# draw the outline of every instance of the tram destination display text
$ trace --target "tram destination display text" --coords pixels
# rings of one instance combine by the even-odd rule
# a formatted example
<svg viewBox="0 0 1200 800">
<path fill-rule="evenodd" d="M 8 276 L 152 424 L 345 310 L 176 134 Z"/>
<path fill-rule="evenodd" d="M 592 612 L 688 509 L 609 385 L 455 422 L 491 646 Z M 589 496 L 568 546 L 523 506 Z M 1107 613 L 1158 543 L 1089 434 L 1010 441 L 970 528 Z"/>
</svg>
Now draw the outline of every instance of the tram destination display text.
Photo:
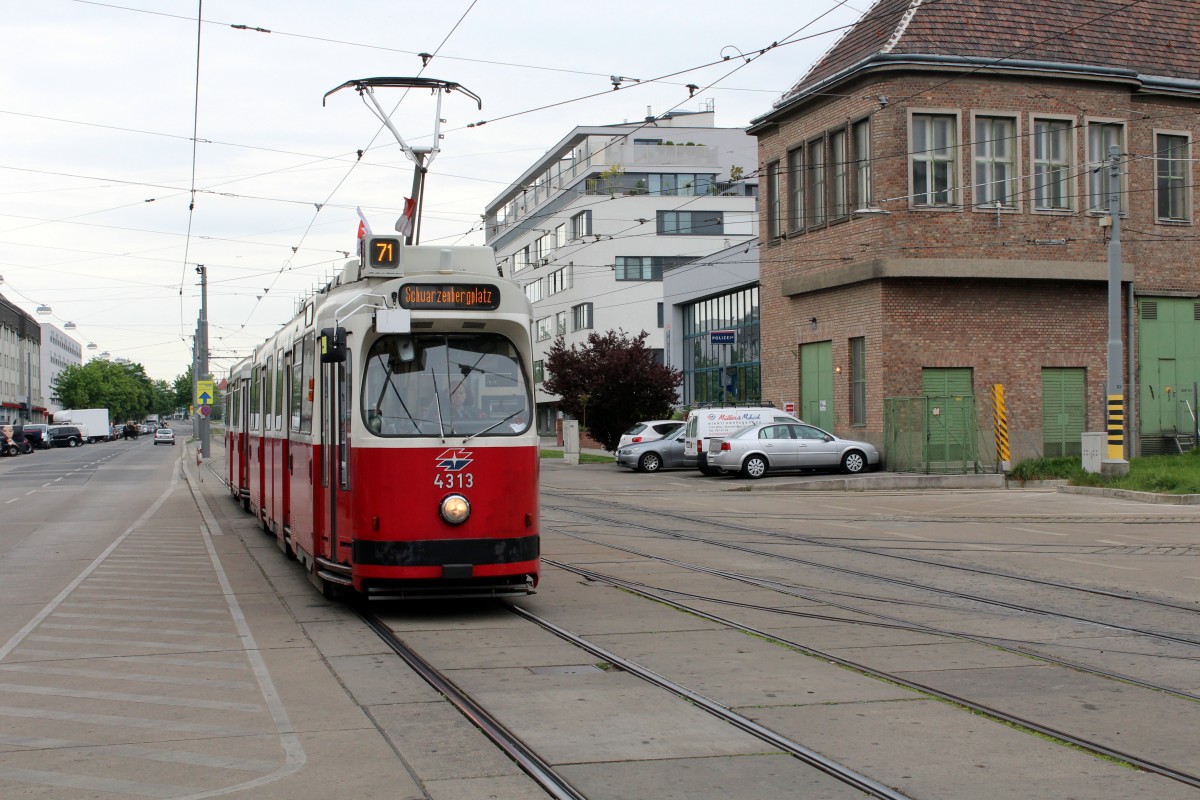
<svg viewBox="0 0 1200 800">
<path fill-rule="evenodd" d="M 483 284 L 408 284 L 400 291 L 399 306 L 408 309 L 443 310 L 466 310 L 477 309 L 494 310 L 500 306 L 500 290 L 493 285 Z"/>
</svg>

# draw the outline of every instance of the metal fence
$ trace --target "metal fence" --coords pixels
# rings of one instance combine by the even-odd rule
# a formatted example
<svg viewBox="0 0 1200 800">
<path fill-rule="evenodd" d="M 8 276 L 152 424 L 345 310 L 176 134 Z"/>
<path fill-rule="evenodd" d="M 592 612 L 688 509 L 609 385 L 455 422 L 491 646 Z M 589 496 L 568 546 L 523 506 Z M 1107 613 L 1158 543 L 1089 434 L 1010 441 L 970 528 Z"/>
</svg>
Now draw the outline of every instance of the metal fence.
<svg viewBox="0 0 1200 800">
<path fill-rule="evenodd" d="M 981 459 L 975 397 L 971 395 L 934 396 L 884 398 L 885 463 L 888 471 L 922 473 L 971 473 L 988 471 Z"/>
</svg>

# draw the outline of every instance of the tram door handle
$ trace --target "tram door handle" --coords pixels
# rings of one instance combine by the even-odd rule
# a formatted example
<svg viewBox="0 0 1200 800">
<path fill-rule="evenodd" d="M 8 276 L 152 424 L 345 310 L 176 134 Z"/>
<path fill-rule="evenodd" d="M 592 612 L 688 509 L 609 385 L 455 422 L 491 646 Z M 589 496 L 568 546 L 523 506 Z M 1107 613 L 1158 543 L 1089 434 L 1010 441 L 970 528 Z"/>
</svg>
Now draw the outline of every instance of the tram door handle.
<svg viewBox="0 0 1200 800">
<path fill-rule="evenodd" d="M 293 474 L 294 470 L 293 459 L 293 454 L 289 452 L 288 459 L 288 468 L 289 474 Z"/>
</svg>

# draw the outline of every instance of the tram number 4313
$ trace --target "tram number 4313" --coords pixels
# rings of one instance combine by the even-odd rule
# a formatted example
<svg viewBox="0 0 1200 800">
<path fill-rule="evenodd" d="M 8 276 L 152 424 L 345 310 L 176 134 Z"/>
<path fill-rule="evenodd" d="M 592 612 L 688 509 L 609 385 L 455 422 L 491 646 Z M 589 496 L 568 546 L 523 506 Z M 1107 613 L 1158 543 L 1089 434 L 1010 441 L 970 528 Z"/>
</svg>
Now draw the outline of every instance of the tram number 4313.
<svg viewBox="0 0 1200 800">
<path fill-rule="evenodd" d="M 442 473 L 434 476 L 434 485 L 442 489 L 451 489 L 472 488 L 474 484 L 473 474 L 469 473 Z"/>
</svg>

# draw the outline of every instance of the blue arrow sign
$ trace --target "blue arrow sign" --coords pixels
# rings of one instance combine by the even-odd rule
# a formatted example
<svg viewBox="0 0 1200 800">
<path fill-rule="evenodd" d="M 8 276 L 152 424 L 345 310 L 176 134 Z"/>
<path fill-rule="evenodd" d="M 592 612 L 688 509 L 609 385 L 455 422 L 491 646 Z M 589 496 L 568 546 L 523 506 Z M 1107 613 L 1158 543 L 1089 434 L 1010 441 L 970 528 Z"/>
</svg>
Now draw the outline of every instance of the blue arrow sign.
<svg viewBox="0 0 1200 800">
<path fill-rule="evenodd" d="M 199 395 L 199 398 L 202 404 L 206 405 L 210 404 L 210 395 L 206 392 L 204 392 Z"/>
</svg>

